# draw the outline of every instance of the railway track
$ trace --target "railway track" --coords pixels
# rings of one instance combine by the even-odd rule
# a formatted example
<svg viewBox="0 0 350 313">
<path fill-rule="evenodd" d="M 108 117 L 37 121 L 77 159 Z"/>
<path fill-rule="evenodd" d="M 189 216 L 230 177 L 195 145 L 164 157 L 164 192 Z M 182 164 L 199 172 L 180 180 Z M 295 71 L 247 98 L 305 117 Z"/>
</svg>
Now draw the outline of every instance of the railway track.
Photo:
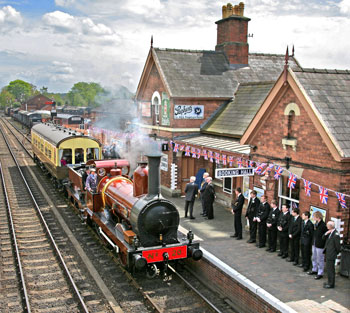
<svg viewBox="0 0 350 313">
<path fill-rule="evenodd" d="M 0 137 L 2 187 L 4 196 L 3 201 L 5 205 L 1 207 L 1 215 L 9 218 L 8 232 L 2 223 L 1 242 L 1 248 L 6 247 L 6 254 L 2 254 L 2 270 L 5 275 L 1 275 L 1 285 L 5 285 L 6 294 L 2 301 L 4 312 L 95 312 L 98 307 L 89 305 L 89 309 L 75 283 L 72 275 L 69 270 L 41 212 L 45 205 L 45 201 L 35 201 L 36 191 L 32 191 L 32 184 L 28 183 L 16 158 L 24 158 L 24 154 L 6 139 L 6 134 L 2 132 L 3 136 Z M 104 312 L 105 308 L 96 311 Z M 7 149 L 7 155 L 3 154 Z"/>
<path fill-rule="evenodd" d="M 172 279 L 165 281 L 159 278 L 153 279 L 147 279 L 142 276 L 133 277 L 123 269 L 121 265 L 117 266 L 118 260 L 115 254 L 107 248 L 102 246 L 96 234 L 82 224 L 79 217 L 66 202 L 62 199 L 62 195 L 58 193 L 55 189 L 50 187 L 49 179 L 41 173 L 39 167 L 34 167 L 33 170 L 37 178 L 42 184 L 46 186 L 47 197 L 54 199 L 56 206 L 59 207 L 59 213 L 71 232 L 71 235 L 67 234 L 67 236 L 77 238 L 81 247 L 85 252 L 87 256 L 94 264 L 99 274 L 114 297 L 118 302 L 121 308 L 125 312 L 223 312 L 233 312 L 225 302 L 209 290 L 207 290 L 205 299 L 211 296 L 210 302 L 208 299 L 203 300 L 203 295 L 197 292 L 199 288 L 202 291 L 208 289 L 199 282 L 197 288 L 188 286 L 194 283 L 185 283 L 181 277 L 174 273 L 171 275 Z M 52 217 L 52 223 L 58 227 L 60 223 L 57 217 Z M 65 241 L 65 246 L 59 248 L 66 249 L 70 246 L 70 241 Z M 79 255 L 74 255 L 77 262 L 82 265 Z M 49 216 L 50 210 L 46 210 L 42 213 Z M 17 138 L 21 138 L 20 134 L 16 134 Z"/>
</svg>

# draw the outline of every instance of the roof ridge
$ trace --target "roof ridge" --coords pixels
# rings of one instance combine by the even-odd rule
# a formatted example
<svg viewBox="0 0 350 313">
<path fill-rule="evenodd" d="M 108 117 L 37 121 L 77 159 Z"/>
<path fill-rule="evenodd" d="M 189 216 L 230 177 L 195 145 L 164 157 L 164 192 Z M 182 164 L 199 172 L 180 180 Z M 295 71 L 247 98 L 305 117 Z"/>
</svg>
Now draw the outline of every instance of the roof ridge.
<svg viewBox="0 0 350 313">
<path fill-rule="evenodd" d="M 275 81 L 260 81 L 258 82 L 244 82 L 240 83 L 240 86 L 244 86 L 259 85 L 268 85 L 275 84 Z"/>
<path fill-rule="evenodd" d="M 156 48 L 155 46 L 154 50 L 160 51 L 177 52 L 193 52 L 198 53 L 202 52 L 219 53 L 223 53 L 223 51 L 207 50 L 198 50 L 184 49 L 168 48 Z"/>
<path fill-rule="evenodd" d="M 301 67 L 297 69 L 293 69 L 294 72 L 303 72 L 312 73 L 329 74 L 350 74 L 350 70 L 331 69 L 326 69 L 308 68 L 303 68 Z"/>
</svg>

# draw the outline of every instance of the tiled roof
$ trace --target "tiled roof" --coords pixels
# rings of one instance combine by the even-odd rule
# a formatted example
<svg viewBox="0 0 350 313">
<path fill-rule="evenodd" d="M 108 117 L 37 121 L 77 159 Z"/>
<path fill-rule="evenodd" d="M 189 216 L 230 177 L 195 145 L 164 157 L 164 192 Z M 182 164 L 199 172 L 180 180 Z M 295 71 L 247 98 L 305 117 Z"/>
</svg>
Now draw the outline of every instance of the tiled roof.
<svg viewBox="0 0 350 313">
<path fill-rule="evenodd" d="M 223 139 L 218 137 L 214 137 L 203 135 L 199 135 L 197 136 L 193 136 L 177 138 L 173 138 L 175 142 L 182 142 L 189 145 L 203 146 L 207 149 L 219 150 L 227 152 L 237 153 L 244 154 L 250 154 L 250 145 L 241 145 L 238 140 Z"/>
<path fill-rule="evenodd" d="M 325 127 L 328 133 L 337 147 L 340 154 L 344 157 L 350 157 L 350 71 L 346 70 L 324 70 L 308 69 L 298 70 L 294 69 L 293 71 L 299 82 L 309 98 L 310 98 L 314 107 L 313 108 Z"/>
<path fill-rule="evenodd" d="M 239 65 L 230 65 L 226 56 L 222 51 L 205 51 L 185 50 L 165 49 L 153 48 L 153 54 L 154 60 L 158 65 L 163 76 L 171 97 L 192 97 L 215 98 L 231 98 L 239 83 L 250 82 L 275 81 L 282 72 L 284 64 L 285 55 L 261 54 L 249 54 L 249 66 Z M 299 67 L 297 62 L 292 56 L 289 60 L 290 67 L 295 68 Z"/>
<path fill-rule="evenodd" d="M 261 83 L 248 83 L 240 84 L 235 94 L 235 98 L 221 110 L 219 110 L 201 130 L 205 132 L 209 132 L 213 134 L 226 134 L 224 135 L 240 138 L 243 134 L 273 86 L 275 82 L 263 82 Z"/>
</svg>

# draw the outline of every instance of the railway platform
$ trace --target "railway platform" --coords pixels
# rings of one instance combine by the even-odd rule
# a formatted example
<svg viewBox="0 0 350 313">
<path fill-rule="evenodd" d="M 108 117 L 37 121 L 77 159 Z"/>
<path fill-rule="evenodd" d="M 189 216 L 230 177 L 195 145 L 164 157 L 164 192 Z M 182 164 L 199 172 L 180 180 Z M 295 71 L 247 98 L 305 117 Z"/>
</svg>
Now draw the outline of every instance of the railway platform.
<svg viewBox="0 0 350 313">
<path fill-rule="evenodd" d="M 265 251 L 265 248 L 259 248 L 254 244 L 246 243 L 249 236 L 248 230 L 243 230 L 243 240 L 238 240 L 229 236 L 233 234 L 234 226 L 234 218 L 229 208 L 222 205 L 216 202 L 214 204 L 214 220 L 206 220 L 200 215 L 201 209 L 200 201 L 196 200 L 194 207 L 194 213 L 195 219 L 184 218 L 184 197 L 170 199 L 177 207 L 180 213 L 180 227 L 186 230 L 192 230 L 197 237 L 201 240 L 201 246 L 230 267 L 293 309 L 297 312 L 350 312 L 350 279 L 336 274 L 336 285 L 334 289 L 323 289 L 323 283 L 326 282 L 326 274 L 321 280 L 315 280 L 313 276 L 309 276 L 301 268 L 294 266 L 285 260 L 277 256 L 278 252 L 272 253 Z M 246 224 L 245 220 L 243 220 L 243 229 Z"/>
</svg>

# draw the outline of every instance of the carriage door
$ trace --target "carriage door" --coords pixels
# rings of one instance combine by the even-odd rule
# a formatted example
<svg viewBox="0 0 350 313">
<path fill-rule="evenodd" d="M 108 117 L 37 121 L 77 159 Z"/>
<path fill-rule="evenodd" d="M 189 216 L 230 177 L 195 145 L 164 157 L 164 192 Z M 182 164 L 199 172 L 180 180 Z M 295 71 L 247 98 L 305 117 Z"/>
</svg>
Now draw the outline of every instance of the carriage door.
<svg viewBox="0 0 350 313">
<path fill-rule="evenodd" d="M 191 176 L 195 176 L 196 175 L 195 166 L 195 161 L 196 159 L 189 157 L 184 157 L 182 158 L 181 177 L 181 193 L 183 194 L 187 183 L 189 183 L 190 179 Z"/>
</svg>

